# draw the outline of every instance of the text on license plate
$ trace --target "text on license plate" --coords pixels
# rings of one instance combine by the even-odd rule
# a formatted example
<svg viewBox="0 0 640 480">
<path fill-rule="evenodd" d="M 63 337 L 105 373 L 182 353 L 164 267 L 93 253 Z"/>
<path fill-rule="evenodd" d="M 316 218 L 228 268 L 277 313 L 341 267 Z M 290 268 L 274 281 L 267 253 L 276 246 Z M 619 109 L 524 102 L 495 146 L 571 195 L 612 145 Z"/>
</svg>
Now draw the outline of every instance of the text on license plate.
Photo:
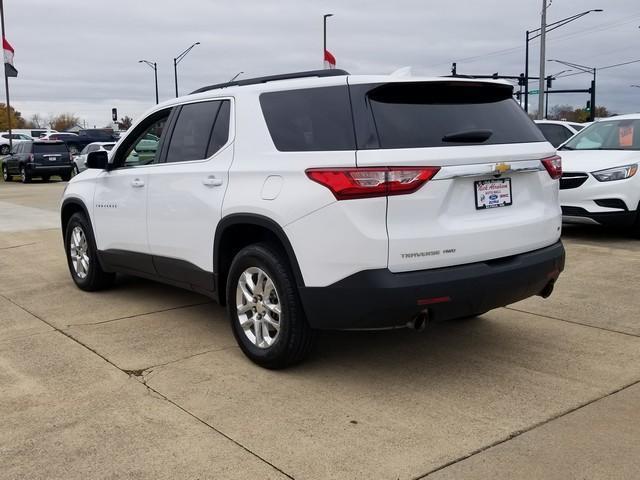
<svg viewBox="0 0 640 480">
<path fill-rule="evenodd" d="M 508 206 L 512 205 L 511 178 L 501 178 L 499 179 L 495 179 L 475 181 L 475 189 L 476 209 L 484 209 Z"/>
</svg>

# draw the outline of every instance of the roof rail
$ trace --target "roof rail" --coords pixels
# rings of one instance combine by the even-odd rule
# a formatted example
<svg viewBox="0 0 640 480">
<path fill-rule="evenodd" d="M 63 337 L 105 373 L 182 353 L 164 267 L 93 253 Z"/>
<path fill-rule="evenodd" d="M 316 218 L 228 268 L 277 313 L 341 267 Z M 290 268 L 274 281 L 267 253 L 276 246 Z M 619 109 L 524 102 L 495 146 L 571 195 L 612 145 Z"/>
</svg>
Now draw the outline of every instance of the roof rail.
<svg viewBox="0 0 640 480">
<path fill-rule="evenodd" d="M 325 77 L 349 75 L 347 71 L 339 69 L 325 69 L 323 70 L 315 70 L 268 76 L 239 80 L 211 85 L 200 88 L 190 93 L 191 94 L 195 94 L 217 89 L 219 89 L 234 86 L 241 86 L 265 83 L 273 81 L 292 79 L 314 77 Z"/>
</svg>

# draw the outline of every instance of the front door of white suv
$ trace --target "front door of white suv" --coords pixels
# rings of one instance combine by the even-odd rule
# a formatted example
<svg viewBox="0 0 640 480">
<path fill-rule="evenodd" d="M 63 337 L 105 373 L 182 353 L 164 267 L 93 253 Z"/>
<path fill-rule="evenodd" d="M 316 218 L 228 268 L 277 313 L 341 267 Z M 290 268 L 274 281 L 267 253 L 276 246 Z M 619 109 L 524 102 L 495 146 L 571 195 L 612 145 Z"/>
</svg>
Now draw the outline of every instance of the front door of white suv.
<svg viewBox="0 0 640 480">
<path fill-rule="evenodd" d="M 179 107 L 163 161 L 149 173 L 148 230 L 150 247 L 157 273 L 163 277 L 212 290 L 213 244 L 215 231 L 221 215 L 222 205 L 228 181 L 228 172 L 233 159 L 233 99 L 216 99 L 185 104 Z"/>
<path fill-rule="evenodd" d="M 148 174 L 154 168 L 160 149 L 161 138 L 171 110 L 167 109 L 153 114 L 139 125 L 135 129 L 123 142 L 113 156 L 110 170 L 102 172 L 97 178 L 94 197 L 93 216 L 98 250 L 120 257 L 136 270 L 149 271 L 143 264 L 137 267 L 131 254 L 142 254 L 141 258 L 149 254 L 147 231 L 147 204 Z"/>
</svg>

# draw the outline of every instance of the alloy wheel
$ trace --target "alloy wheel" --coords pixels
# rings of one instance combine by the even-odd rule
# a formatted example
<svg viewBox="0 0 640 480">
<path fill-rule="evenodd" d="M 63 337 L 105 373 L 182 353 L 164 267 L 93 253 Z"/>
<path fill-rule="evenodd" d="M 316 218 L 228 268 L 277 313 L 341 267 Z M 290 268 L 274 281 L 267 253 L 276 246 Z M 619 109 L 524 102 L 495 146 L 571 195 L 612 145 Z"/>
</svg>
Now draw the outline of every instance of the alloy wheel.
<svg viewBox="0 0 640 480">
<path fill-rule="evenodd" d="M 238 279 L 236 291 L 236 304 L 238 320 L 245 335 L 257 348 L 268 348 L 273 345 L 279 336 L 281 325 L 281 305 L 275 284 L 272 280 L 261 268 L 251 267 L 245 270 Z"/>
<path fill-rule="evenodd" d="M 69 249 L 72 265 L 75 273 L 80 279 L 84 279 L 88 275 L 90 264 L 90 259 L 88 253 L 88 244 L 87 239 L 83 230 L 80 226 L 75 226 L 71 232 Z"/>
</svg>

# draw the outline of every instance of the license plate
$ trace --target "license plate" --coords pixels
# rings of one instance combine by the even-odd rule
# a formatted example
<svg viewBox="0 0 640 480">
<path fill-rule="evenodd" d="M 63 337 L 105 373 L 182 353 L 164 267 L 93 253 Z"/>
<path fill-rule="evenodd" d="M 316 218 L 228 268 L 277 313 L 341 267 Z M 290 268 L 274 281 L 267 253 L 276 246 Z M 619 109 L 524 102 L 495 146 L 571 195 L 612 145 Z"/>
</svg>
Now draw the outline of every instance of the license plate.
<svg viewBox="0 0 640 480">
<path fill-rule="evenodd" d="M 503 207 L 512 205 L 511 178 L 501 178 L 499 179 L 481 180 L 475 182 L 475 189 L 476 209 L 483 209 Z"/>
</svg>

